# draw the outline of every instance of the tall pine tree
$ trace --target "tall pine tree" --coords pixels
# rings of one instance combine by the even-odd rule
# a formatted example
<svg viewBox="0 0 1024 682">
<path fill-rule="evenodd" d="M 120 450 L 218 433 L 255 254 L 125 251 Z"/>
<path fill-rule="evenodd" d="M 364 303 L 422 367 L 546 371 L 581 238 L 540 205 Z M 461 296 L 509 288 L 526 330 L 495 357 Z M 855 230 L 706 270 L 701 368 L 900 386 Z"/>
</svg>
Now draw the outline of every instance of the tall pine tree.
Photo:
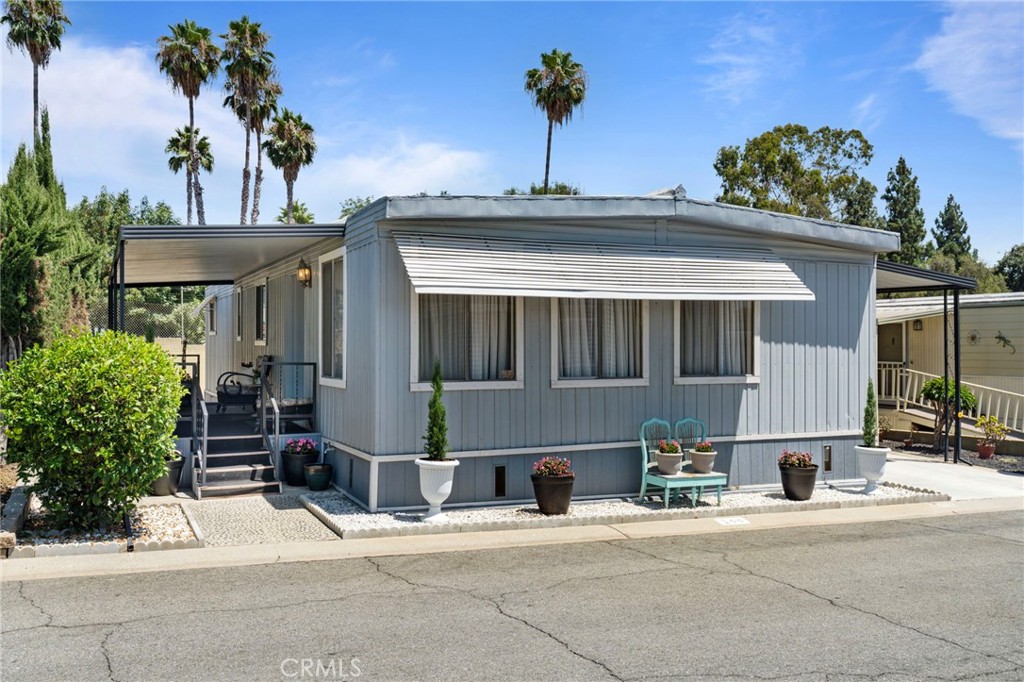
<svg viewBox="0 0 1024 682">
<path fill-rule="evenodd" d="M 882 198 L 886 204 L 885 229 L 899 233 L 901 238 L 900 250 L 886 255 L 887 259 L 896 262 L 919 267 L 923 266 L 930 255 L 931 249 L 929 244 L 925 242 L 926 232 L 924 213 L 920 206 L 920 192 L 916 176 L 901 155 L 896 165 L 887 175 L 887 186 Z"/>
<path fill-rule="evenodd" d="M 950 194 L 944 207 L 935 220 L 935 227 L 931 230 L 937 250 L 953 259 L 958 270 L 963 266 L 965 260 L 972 257 L 976 258 L 975 252 L 972 251 L 970 238 L 967 233 L 968 225 L 963 215 L 960 205 L 955 201 L 954 196 Z"/>
</svg>

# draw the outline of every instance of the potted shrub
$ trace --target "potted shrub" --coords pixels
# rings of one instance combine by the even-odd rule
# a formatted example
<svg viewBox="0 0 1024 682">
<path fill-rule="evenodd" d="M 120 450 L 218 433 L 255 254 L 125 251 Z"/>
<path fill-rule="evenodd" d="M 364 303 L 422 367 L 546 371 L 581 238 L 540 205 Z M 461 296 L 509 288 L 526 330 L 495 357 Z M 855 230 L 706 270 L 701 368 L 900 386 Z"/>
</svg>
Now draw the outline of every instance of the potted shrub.
<svg viewBox="0 0 1024 682">
<path fill-rule="evenodd" d="M 862 427 L 862 445 L 855 446 L 859 473 L 867 480 L 863 492 L 870 495 L 877 492 L 877 482 L 884 476 L 886 462 L 889 451 L 888 447 L 879 447 L 878 438 L 878 426 L 877 403 L 872 380 L 868 379 L 867 394 Z"/>
<path fill-rule="evenodd" d="M 570 505 L 575 475 L 571 468 L 571 462 L 567 459 L 563 459 L 555 457 L 545 457 L 534 464 L 531 476 L 535 496 L 540 512 L 546 515 L 562 515 L 568 512 Z"/>
<path fill-rule="evenodd" d="M 315 464 L 319 458 L 319 451 L 314 440 L 306 438 L 288 439 L 285 446 L 281 451 L 285 477 L 287 484 L 291 486 L 302 486 L 306 484 L 304 468 L 307 464 Z"/>
<path fill-rule="evenodd" d="M 812 495 L 816 481 L 818 466 L 812 463 L 812 457 L 810 453 L 784 450 L 778 460 L 783 489 L 786 498 L 793 501 L 807 501 Z"/>
<path fill-rule="evenodd" d="M 679 473 L 682 461 L 682 449 L 679 443 L 674 440 L 660 440 L 656 454 L 657 467 L 660 473 L 670 475 Z"/>
<path fill-rule="evenodd" d="M 151 486 L 151 494 L 157 496 L 164 496 L 173 495 L 177 493 L 185 459 L 181 452 L 177 450 L 173 450 L 168 452 L 165 458 L 165 470 L 164 474 L 155 480 Z"/>
<path fill-rule="evenodd" d="M 47 525 L 53 529 L 90 530 L 122 523 L 124 515 L 131 512 L 140 498 L 150 492 L 152 482 L 167 472 L 165 454 L 174 449 L 174 430 L 182 391 L 178 370 L 170 356 L 155 344 L 148 343 L 141 337 L 109 331 L 98 334 L 80 334 L 57 337 L 49 347 L 34 346 L 0 374 L 0 412 L 8 438 L 7 460 L 17 463 L 22 480 L 34 480 L 33 489 L 46 508 Z"/>
<path fill-rule="evenodd" d="M 693 448 L 689 450 L 689 456 L 693 470 L 698 473 L 711 473 L 717 453 L 714 449 L 711 441 L 703 441 L 695 444 Z"/>
<path fill-rule="evenodd" d="M 422 520 L 436 522 L 444 520 L 440 505 L 450 496 L 453 487 L 454 471 L 459 464 L 458 460 L 446 458 L 449 448 L 445 409 L 442 401 L 443 387 L 440 362 L 435 360 L 432 382 L 433 391 L 428 406 L 428 421 L 426 433 L 423 438 L 425 442 L 424 449 L 425 456 L 414 461 L 419 468 L 421 494 L 427 502 L 428 510 Z"/>
<path fill-rule="evenodd" d="M 982 459 L 991 459 L 995 452 L 997 445 L 1004 440 L 1008 433 L 1008 427 L 999 421 L 996 417 L 992 416 L 983 415 L 976 421 L 976 426 L 984 432 L 985 436 L 978 443 L 978 456 Z"/>
</svg>

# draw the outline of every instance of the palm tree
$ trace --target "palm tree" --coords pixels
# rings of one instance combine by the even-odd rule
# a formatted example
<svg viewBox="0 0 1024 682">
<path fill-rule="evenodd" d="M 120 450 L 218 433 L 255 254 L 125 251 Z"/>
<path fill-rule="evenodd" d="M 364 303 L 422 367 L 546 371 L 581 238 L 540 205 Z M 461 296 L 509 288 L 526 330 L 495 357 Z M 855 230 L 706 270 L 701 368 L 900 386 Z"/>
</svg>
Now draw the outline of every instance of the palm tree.
<svg viewBox="0 0 1024 682">
<path fill-rule="evenodd" d="M 292 210 L 292 216 L 291 223 L 296 224 L 311 224 L 315 223 L 315 217 L 306 205 L 300 201 L 295 201 Z M 275 222 L 284 223 L 289 222 L 288 217 L 288 206 L 285 206 L 280 209 L 279 215 L 275 218 Z"/>
<path fill-rule="evenodd" d="M 262 140 L 262 135 L 267 125 L 277 113 L 277 101 L 283 91 L 280 84 L 274 81 L 268 81 L 262 89 L 256 103 L 251 110 L 252 117 L 251 127 L 256 136 L 256 167 L 253 185 L 253 200 L 250 224 L 258 224 L 259 218 L 259 208 L 263 175 L 262 168 L 263 149 Z"/>
<path fill-rule="evenodd" d="M 184 129 L 176 129 L 175 134 L 169 139 L 164 151 L 169 154 L 168 163 L 169 168 L 176 174 L 184 167 L 186 174 L 187 214 L 187 224 L 191 224 L 193 203 L 192 196 L 191 144 L 192 128 L 186 125 Z M 196 144 L 196 150 L 200 162 L 199 167 L 207 172 L 212 172 L 214 164 L 214 159 L 210 149 L 209 138 L 201 135 L 199 130 L 194 131 L 198 137 Z"/>
<path fill-rule="evenodd" d="M 246 15 L 239 20 L 230 22 L 228 33 L 220 35 L 226 42 L 221 58 L 227 78 L 225 86 L 228 94 L 224 102 L 238 117 L 245 131 L 245 158 L 242 177 L 240 224 L 245 225 L 248 206 L 250 183 L 250 156 L 253 106 L 259 102 L 261 91 L 274 75 L 273 61 L 274 55 L 266 49 L 270 37 L 261 31 L 261 24 L 250 22 Z"/>
<path fill-rule="evenodd" d="M 279 116 L 275 117 L 268 131 L 270 138 L 262 144 L 273 167 L 282 169 L 287 191 L 287 223 L 293 224 L 293 187 L 300 168 L 312 162 L 316 149 L 314 138 L 314 131 L 311 125 L 303 120 L 301 115 L 296 114 L 285 108 Z"/>
<path fill-rule="evenodd" d="M 554 124 L 561 126 L 572 119 L 574 108 L 582 106 L 586 93 L 588 77 L 581 64 L 572 60 L 572 52 L 563 52 L 555 49 L 550 53 L 541 54 L 542 67 L 526 70 L 524 87 L 526 92 L 531 94 L 535 105 L 546 113 L 548 121 L 546 158 L 543 189 L 544 195 L 548 193 L 552 133 Z"/>
<path fill-rule="evenodd" d="M 64 12 L 63 3 L 59 0 L 6 0 L 6 11 L 0 19 L 0 23 L 6 23 L 10 26 L 6 41 L 10 50 L 18 49 L 28 54 L 33 65 L 33 140 L 39 141 L 39 69 L 47 67 L 53 50 L 59 50 L 66 25 L 72 25 Z"/>
<path fill-rule="evenodd" d="M 189 101 L 189 127 L 195 130 L 194 111 L 194 101 L 199 95 L 201 86 L 211 80 L 217 73 L 219 66 L 220 49 L 212 43 L 212 33 L 210 29 L 198 26 L 195 22 L 187 19 L 182 23 L 169 26 L 172 35 L 158 37 L 158 51 L 156 57 L 160 70 L 166 74 L 174 91 L 180 91 Z M 202 191 L 198 172 L 200 161 L 194 145 L 195 136 L 188 138 L 193 144 L 190 153 L 190 167 L 194 188 L 197 217 L 200 225 L 205 225 L 205 214 Z"/>
</svg>

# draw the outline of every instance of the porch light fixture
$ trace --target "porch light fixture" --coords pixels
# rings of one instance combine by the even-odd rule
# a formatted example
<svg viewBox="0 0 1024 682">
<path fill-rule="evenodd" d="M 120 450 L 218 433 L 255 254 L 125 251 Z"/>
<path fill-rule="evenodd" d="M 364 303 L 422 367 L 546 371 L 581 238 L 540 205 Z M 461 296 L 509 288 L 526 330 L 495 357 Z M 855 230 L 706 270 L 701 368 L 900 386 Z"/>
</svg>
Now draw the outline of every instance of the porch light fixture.
<svg viewBox="0 0 1024 682">
<path fill-rule="evenodd" d="M 311 287 L 312 283 L 312 271 L 310 267 L 304 259 L 300 258 L 296 273 L 297 281 L 305 288 Z"/>
<path fill-rule="evenodd" d="M 922 320 L 918 319 L 917 319 L 913 321 L 913 330 L 916 331 L 922 331 L 923 329 L 923 324 Z"/>
</svg>

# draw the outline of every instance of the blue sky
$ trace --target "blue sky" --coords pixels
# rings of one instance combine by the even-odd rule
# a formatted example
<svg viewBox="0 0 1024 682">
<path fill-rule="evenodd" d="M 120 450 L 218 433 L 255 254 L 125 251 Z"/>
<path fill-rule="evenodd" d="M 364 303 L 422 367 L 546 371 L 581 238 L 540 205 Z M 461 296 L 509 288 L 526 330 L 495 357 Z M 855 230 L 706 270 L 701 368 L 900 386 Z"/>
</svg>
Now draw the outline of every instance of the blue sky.
<svg viewBox="0 0 1024 682">
<path fill-rule="evenodd" d="M 588 194 L 640 194 L 681 183 L 692 197 L 714 199 L 720 187 L 712 166 L 717 150 L 784 123 L 861 129 L 876 148 L 865 175 L 883 190 L 887 172 L 903 154 L 919 178 L 928 227 L 951 192 L 964 209 L 973 243 L 990 263 L 1024 237 L 1024 44 L 1024 6 L 1020 3 L 471 3 L 69 2 L 66 6 L 73 25 L 41 80 L 41 99 L 51 110 L 57 168 L 72 201 L 104 187 L 168 202 L 184 217 L 184 178 L 168 172 L 163 147 L 174 128 L 187 122 L 187 102 L 173 94 L 154 63 L 155 41 L 173 23 L 188 17 L 222 34 L 231 19 L 247 14 L 270 33 L 287 105 L 315 126 L 320 147 L 314 165 L 300 171 L 295 194 L 322 220 L 336 219 L 340 202 L 350 196 L 435 192 L 492 194 L 543 180 L 545 121 L 522 90 L 523 73 L 553 48 L 571 51 L 592 79 L 582 114 L 554 136 L 551 177 L 579 184 Z M 196 123 L 211 139 L 217 167 L 205 179 L 208 222 L 237 221 L 243 144 L 243 132 L 222 105 L 221 81 L 200 94 Z M 1 159 L 5 168 L 31 128 L 31 73 L 28 58 L 3 52 Z M 268 168 L 262 214 L 269 221 L 285 202 L 281 174 Z"/>
</svg>

